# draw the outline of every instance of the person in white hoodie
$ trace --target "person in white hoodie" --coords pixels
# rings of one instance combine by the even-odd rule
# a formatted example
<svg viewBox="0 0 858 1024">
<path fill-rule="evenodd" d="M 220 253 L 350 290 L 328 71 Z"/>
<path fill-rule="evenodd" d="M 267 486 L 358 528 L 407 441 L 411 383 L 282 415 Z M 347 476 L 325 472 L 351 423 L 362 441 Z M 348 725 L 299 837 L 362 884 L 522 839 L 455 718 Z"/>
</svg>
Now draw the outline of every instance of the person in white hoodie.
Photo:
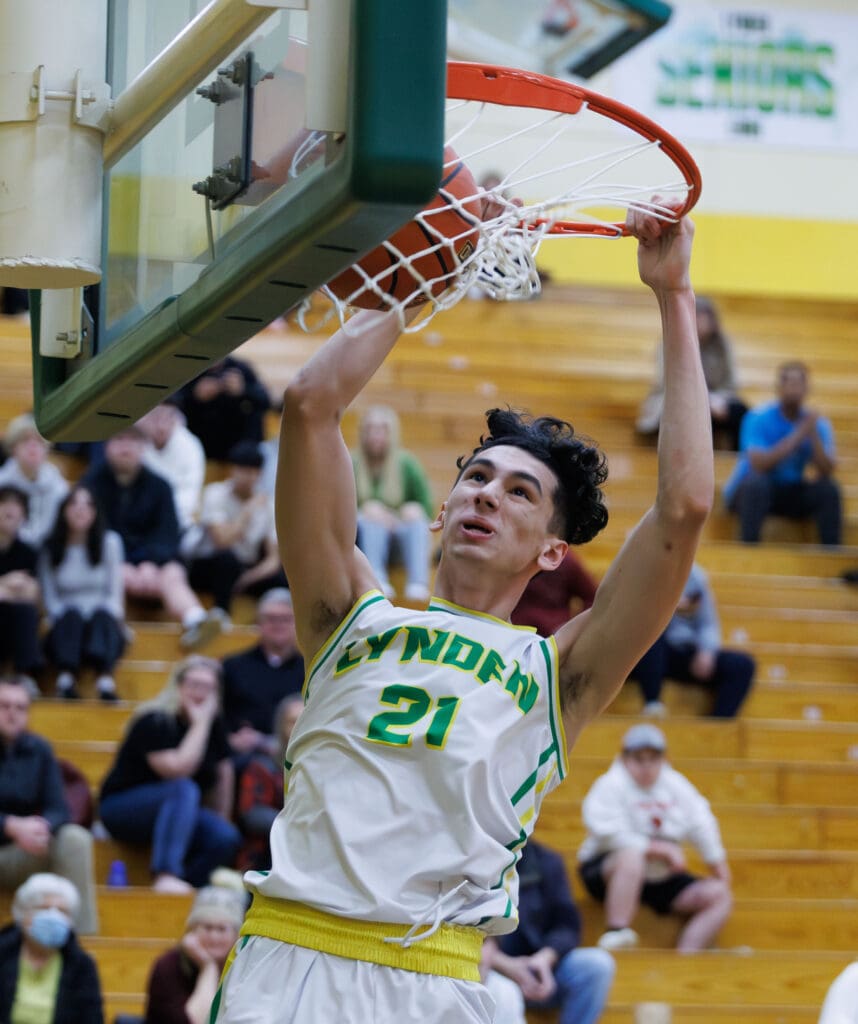
<svg viewBox="0 0 858 1024">
<path fill-rule="evenodd" d="M 688 953 L 710 947 L 728 917 L 732 904 L 729 869 L 718 824 L 707 801 L 681 773 L 672 768 L 666 760 L 667 744 L 664 734 L 654 724 L 642 723 L 631 727 L 624 736 L 621 752 L 607 773 L 597 779 L 583 801 L 582 812 L 587 834 L 578 855 L 580 877 L 589 894 L 605 904 L 606 930 L 597 945 L 610 950 L 635 946 L 639 937 L 630 926 L 642 902 L 661 914 L 677 914 L 687 919 L 677 941 L 677 950 Z M 687 871 L 683 843 L 696 847 L 712 876 L 704 879 Z"/>
<path fill-rule="evenodd" d="M 858 960 L 845 968 L 835 979 L 828 990 L 821 1011 L 818 1024 L 858 1024 Z"/>
</svg>

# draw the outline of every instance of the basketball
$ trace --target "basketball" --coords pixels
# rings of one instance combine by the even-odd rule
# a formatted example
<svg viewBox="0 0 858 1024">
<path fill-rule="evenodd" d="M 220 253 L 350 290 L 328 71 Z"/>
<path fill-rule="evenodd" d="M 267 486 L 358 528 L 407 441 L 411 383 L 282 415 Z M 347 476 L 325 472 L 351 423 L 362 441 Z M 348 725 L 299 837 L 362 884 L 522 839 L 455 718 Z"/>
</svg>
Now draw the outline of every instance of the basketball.
<svg viewBox="0 0 858 1024">
<path fill-rule="evenodd" d="M 435 198 L 412 220 L 351 267 L 329 282 L 328 287 L 338 298 L 360 308 L 387 309 L 400 302 L 411 308 L 429 301 L 430 296 L 438 296 L 450 285 L 457 268 L 476 248 L 483 204 L 474 177 L 450 146 L 445 148 L 443 177 Z M 364 274 L 374 282 L 371 286 L 364 278 Z"/>
</svg>

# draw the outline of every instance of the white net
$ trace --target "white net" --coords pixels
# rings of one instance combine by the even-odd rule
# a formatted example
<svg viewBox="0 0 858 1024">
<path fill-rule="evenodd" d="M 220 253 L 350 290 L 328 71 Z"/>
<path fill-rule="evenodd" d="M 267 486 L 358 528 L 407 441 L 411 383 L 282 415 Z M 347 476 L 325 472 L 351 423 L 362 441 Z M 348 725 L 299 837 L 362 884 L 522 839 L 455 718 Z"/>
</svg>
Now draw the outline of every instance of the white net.
<svg viewBox="0 0 858 1024">
<path fill-rule="evenodd" d="M 634 117 L 630 126 L 623 107 L 618 118 L 610 101 L 589 93 L 592 102 L 584 102 L 575 113 L 465 99 L 448 100 L 445 125 L 446 140 L 444 179 L 461 161 L 470 173 L 463 176 L 473 186 L 467 191 L 442 187 L 436 200 L 414 218 L 418 230 L 401 230 L 343 276 L 330 283 L 299 312 L 298 322 L 309 331 L 337 318 L 342 325 L 358 307 L 396 310 L 404 330 L 420 330 L 440 311 L 451 308 L 465 296 L 484 293 L 497 300 L 531 299 L 540 292 L 537 254 L 546 237 L 618 238 L 623 235 L 622 224 L 629 208 L 643 209 L 664 220 L 675 220 L 676 214 L 664 202 L 679 199 L 689 207 L 697 198 L 688 168 L 697 169 L 680 145 L 645 119 Z M 406 310 L 420 304 L 420 315 L 407 325 Z"/>
</svg>

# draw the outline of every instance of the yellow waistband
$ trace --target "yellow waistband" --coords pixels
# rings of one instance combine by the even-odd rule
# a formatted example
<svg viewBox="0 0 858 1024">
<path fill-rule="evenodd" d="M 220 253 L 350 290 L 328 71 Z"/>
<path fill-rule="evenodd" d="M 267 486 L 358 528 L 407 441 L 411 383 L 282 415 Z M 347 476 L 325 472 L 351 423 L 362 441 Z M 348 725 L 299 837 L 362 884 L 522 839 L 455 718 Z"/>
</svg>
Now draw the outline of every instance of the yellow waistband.
<svg viewBox="0 0 858 1024">
<path fill-rule="evenodd" d="M 483 935 L 478 929 L 443 923 L 433 935 L 406 948 L 398 943 L 384 942 L 385 937 L 402 937 L 411 929 L 406 925 L 357 920 L 329 914 L 297 902 L 272 898 L 256 893 L 241 930 L 241 935 L 257 935 L 338 956 L 421 973 L 434 974 L 469 981 L 480 981 L 479 966 Z"/>
</svg>

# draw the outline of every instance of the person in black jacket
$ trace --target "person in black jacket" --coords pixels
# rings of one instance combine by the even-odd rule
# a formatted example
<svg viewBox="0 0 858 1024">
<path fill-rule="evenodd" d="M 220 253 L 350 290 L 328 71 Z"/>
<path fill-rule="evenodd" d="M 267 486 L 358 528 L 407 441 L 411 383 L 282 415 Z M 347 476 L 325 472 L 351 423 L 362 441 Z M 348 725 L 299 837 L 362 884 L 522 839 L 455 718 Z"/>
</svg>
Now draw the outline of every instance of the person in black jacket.
<svg viewBox="0 0 858 1024">
<path fill-rule="evenodd" d="M 79 905 L 78 893 L 71 882 L 54 874 L 40 873 L 31 876 L 15 893 L 12 909 L 14 923 L 0 930 L 0 1021 L 34 1020 L 32 1013 L 42 1007 L 42 999 L 46 989 L 53 990 L 53 1006 L 50 1018 L 51 1024 L 103 1024 L 103 1008 L 100 983 L 95 962 L 80 946 L 74 934 L 74 923 Z"/>
<path fill-rule="evenodd" d="M 615 964 L 609 953 L 599 948 L 577 948 L 581 929 L 580 915 L 574 903 L 562 858 L 555 852 L 530 839 L 519 862 L 519 925 L 516 931 L 492 941 L 494 947 L 487 955 L 488 966 L 517 983 L 528 1006 L 559 1006 L 559 1024 L 594 1024 L 601 1016 L 614 976 Z"/>
<path fill-rule="evenodd" d="M 185 415 L 188 429 L 201 440 L 207 459 L 224 460 L 232 446 L 241 441 L 262 442 L 264 435 L 264 415 L 271 405 L 271 400 L 265 387 L 256 375 L 250 364 L 233 356 L 228 356 L 208 369 L 178 392 L 178 401 Z"/>
<path fill-rule="evenodd" d="M 0 677 L 0 886 L 11 890 L 35 871 L 53 871 L 70 880 L 77 890 L 82 907 L 78 924 L 83 935 L 98 931 L 93 862 L 93 836 L 88 830 L 72 822 L 64 793 L 60 767 L 48 742 L 28 729 L 30 698 L 26 687 L 19 682 Z"/>
<path fill-rule="evenodd" d="M 170 616 L 183 624 L 182 647 L 192 648 L 207 642 L 220 631 L 223 615 L 215 610 L 207 615 L 188 582 L 186 571 L 179 559 L 179 529 L 172 489 L 167 481 L 142 464 L 148 439 L 137 426 L 125 427 L 108 440 L 105 449 L 105 461 L 89 471 L 84 481 L 105 514 L 108 527 L 118 533 L 123 541 L 125 556 L 123 569 L 125 592 L 130 597 L 162 601 Z"/>
<path fill-rule="evenodd" d="M 289 695 L 301 693 L 304 679 L 304 662 L 298 649 L 291 595 L 287 588 L 277 587 L 267 591 L 260 600 L 257 609 L 259 644 L 223 659 L 224 713 L 230 744 L 240 771 L 254 754 L 263 753 L 273 756 L 277 754 L 281 742 L 275 731 L 275 713 L 280 702 Z"/>
</svg>

